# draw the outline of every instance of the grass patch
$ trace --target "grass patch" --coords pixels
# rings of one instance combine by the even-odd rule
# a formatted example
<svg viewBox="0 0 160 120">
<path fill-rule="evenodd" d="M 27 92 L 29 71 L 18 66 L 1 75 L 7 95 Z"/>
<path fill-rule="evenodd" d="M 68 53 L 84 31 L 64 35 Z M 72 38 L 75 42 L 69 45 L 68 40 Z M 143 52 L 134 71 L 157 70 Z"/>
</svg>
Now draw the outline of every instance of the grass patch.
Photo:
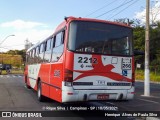
<svg viewBox="0 0 160 120">
<path fill-rule="evenodd" d="M 160 74 L 156 74 L 152 72 L 151 71 L 150 78 L 151 80 L 156 82 L 160 82 Z"/>
<path fill-rule="evenodd" d="M 156 73 L 156 75 L 154 72 L 150 72 L 150 79 L 151 81 L 160 82 L 160 73 Z M 136 70 L 135 75 L 136 80 L 144 80 L 144 70 Z"/>
<path fill-rule="evenodd" d="M 144 80 L 144 71 L 142 70 L 138 70 L 136 71 L 135 72 L 135 79 L 138 80 Z"/>
<path fill-rule="evenodd" d="M 25 72 L 22 70 L 11 70 L 10 74 L 23 74 Z M 2 75 L 6 75 L 7 74 L 6 70 L 2 70 Z"/>
</svg>

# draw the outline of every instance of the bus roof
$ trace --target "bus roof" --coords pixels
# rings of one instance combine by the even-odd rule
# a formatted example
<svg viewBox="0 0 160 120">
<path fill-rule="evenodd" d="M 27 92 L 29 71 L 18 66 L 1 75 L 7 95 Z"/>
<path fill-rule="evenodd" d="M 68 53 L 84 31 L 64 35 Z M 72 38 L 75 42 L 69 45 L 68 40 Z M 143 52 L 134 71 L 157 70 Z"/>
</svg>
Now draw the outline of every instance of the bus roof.
<svg viewBox="0 0 160 120">
<path fill-rule="evenodd" d="M 79 18 L 71 16 L 69 17 L 65 17 L 64 19 L 66 20 L 64 21 L 56 28 L 55 33 L 62 29 L 64 26 L 65 28 L 66 23 L 70 22 L 74 20 L 81 21 L 87 21 L 96 22 L 100 22 L 105 23 L 112 24 L 125 27 L 132 28 L 132 27 L 126 24 L 122 23 L 115 22 L 111 21 L 104 20 L 89 18 L 85 18 L 77 17 Z"/>
</svg>

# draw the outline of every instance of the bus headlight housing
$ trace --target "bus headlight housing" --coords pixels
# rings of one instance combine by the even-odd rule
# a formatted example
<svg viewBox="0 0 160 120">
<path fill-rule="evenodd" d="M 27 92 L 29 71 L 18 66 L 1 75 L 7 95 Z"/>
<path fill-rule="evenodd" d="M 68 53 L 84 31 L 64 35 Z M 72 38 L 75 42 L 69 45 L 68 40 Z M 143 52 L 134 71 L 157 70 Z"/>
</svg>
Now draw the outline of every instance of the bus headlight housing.
<svg viewBox="0 0 160 120">
<path fill-rule="evenodd" d="M 72 82 L 66 82 L 65 80 L 64 85 L 67 86 L 71 87 L 72 86 Z"/>
<path fill-rule="evenodd" d="M 73 72 L 71 70 L 65 69 L 64 77 L 65 85 L 66 86 L 72 86 L 73 78 Z"/>
</svg>

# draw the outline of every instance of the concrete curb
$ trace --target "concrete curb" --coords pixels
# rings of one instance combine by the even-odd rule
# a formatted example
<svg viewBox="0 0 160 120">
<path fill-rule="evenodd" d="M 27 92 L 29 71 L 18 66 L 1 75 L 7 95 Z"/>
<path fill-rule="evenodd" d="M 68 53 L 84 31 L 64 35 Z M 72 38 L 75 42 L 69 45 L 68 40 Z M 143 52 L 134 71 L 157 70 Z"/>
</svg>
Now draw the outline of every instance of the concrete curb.
<svg viewBox="0 0 160 120">
<path fill-rule="evenodd" d="M 158 82 L 150 81 L 150 83 L 156 84 L 160 84 L 160 82 Z M 137 82 L 144 82 L 144 80 L 134 80 Z"/>
</svg>

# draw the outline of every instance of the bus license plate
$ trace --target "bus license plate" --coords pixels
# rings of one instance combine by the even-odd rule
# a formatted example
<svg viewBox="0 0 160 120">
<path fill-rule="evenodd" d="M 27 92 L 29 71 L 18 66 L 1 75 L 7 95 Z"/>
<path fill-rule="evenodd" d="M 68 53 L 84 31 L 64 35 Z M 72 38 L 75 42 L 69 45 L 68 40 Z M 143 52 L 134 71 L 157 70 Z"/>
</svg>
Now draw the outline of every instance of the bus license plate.
<svg viewBox="0 0 160 120">
<path fill-rule="evenodd" d="M 99 94 L 98 96 L 97 94 L 97 99 L 100 100 L 105 100 L 109 98 L 109 95 L 107 94 Z"/>
</svg>

